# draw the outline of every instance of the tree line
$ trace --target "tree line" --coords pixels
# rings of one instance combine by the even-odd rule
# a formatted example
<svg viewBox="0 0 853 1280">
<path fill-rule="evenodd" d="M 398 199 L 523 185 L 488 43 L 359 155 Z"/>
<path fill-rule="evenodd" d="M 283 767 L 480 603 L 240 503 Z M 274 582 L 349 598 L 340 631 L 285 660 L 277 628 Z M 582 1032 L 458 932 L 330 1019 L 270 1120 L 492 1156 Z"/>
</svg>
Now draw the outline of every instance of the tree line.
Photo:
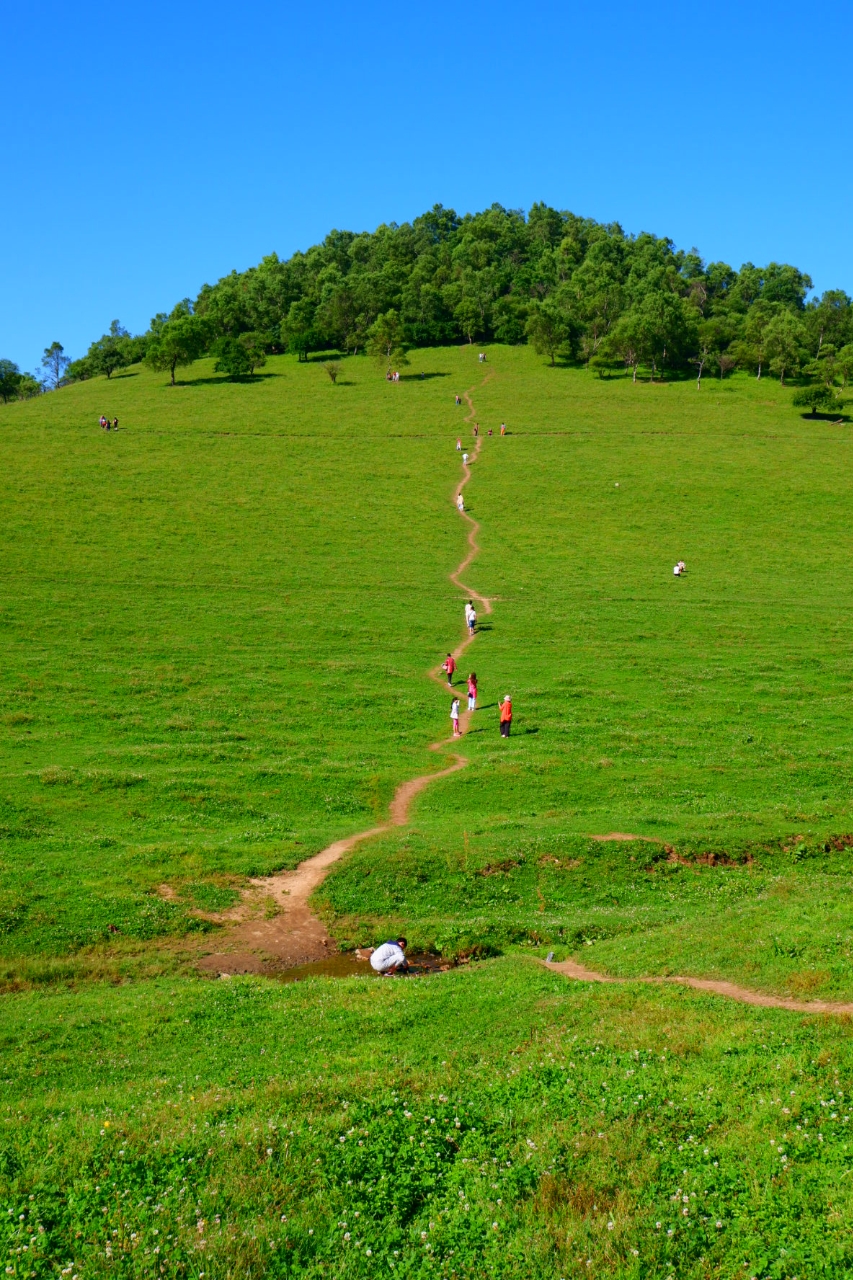
<svg viewBox="0 0 853 1280">
<path fill-rule="evenodd" d="M 271 353 L 288 351 L 307 361 L 313 353 L 372 354 L 385 366 L 404 363 L 407 348 L 465 342 L 529 343 L 551 362 L 580 362 L 605 377 L 616 371 L 649 378 L 726 376 L 734 368 L 806 382 L 799 397 L 814 409 L 834 404 L 853 374 L 853 307 L 845 291 L 831 290 L 813 298 L 810 276 L 789 264 L 742 265 L 738 271 L 723 262 L 705 263 L 697 250 L 677 250 L 670 239 L 626 234 L 618 223 L 603 224 L 536 203 L 527 214 L 498 205 L 464 218 L 439 205 L 410 223 L 382 225 L 370 234 L 332 230 L 322 243 L 283 260 L 273 253 L 245 272 L 236 271 L 154 318 L 147 333 L 132 337 L 116 321 L 81 359 L 68 363 L 50 385 L 114 372 L 140 360 L 171 375 L 203 354 L 215 355 L 217 369 L 234 379 L 253 374 Z"/>
</svg>

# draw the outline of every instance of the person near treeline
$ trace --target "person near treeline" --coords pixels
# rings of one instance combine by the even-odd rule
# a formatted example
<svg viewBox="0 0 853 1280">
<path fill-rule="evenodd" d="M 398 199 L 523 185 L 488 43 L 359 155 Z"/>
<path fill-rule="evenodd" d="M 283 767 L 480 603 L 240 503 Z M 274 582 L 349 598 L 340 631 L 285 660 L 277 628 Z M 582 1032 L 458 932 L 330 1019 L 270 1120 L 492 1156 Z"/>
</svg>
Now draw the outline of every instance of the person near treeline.
<svg viewBox="0 0 853 1280">
<path fill-rule="evenodd" d="M 477 684 L 477 677 L 475 672 L 470 672 L 467 683 L 468 705 L 468 710 L 473 712 L 476 708 L 476 702 L 478 689 Z"/>
<path fill-rule="evenodd" d="M 500 704 L 500 730 L 501 736 L 508 738 L 510 734 L 512 719 L 512 704 L 510 695 L 506 695 L 504 699 Z"/>
<path fill-rule="evenodd" d="M 452 687 L 453 681 L 452 677 L 456 667 L 456 662 L 451 653 L 448 653 L 445 661 L 443 664 L 443 670 L 446 672 L 448 685 Z"/>
<path fill-rule="evenodd" d="M 451 704 L 450 713 L 453 729 L 453 738 L 461 737 L 459 722 L 460 703 L 458 698 L 454 697 Z"/>
<path fill-rule="evenodd" d="M 408 962 L 405 955 L 405 950 L 408 944 L 406 937 L 400 937 L 395 940 L 389 940 L 374 950 L 370 957 L 370 964 L 375 971 L 384 976 L 390 976 L 397 973 L 405 972 L 408 968 Z"/>
</svg>

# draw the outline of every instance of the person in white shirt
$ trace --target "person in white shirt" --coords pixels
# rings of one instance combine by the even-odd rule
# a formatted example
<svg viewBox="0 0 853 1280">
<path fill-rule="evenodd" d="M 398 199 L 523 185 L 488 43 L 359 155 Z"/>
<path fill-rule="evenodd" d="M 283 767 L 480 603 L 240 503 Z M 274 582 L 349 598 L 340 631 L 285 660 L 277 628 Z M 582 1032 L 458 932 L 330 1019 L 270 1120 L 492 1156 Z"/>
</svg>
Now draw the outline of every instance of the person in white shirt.
<svg viewBox="0 0 853 1280">
<path fill-rule="evenodd" d="M 464 513 L 464 502 L 463 497 L 460 492 L 457 496 L 457 507 L 460 513 Z"/>
<path fill-rule="evenodd" d="M 392 940 L 386 942 L 374 950 L 370 957 L 370 964 L 377 973 L 387 976 L 406 971 L 408 964 L 405 954 L 408 940 L 404 937 L 400 937 L 396 941 Z"/>
</svg>

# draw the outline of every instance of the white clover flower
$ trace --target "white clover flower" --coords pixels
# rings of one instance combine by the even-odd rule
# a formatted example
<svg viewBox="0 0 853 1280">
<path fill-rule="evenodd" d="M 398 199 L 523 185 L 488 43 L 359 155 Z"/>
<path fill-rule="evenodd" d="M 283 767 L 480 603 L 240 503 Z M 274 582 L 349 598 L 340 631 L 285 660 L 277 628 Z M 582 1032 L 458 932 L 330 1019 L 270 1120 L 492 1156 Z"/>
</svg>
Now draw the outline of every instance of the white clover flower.
<svg viewBox="0 0 853 1280">
<path fill-rule="evenodd" d="M 723 1225 L 722 1221 L 717 1221 L 716 1223 L 716 1227 L 717 1229 L 721 1229 Z"/>
<path fill-rule="evenodd" d="M 344 1233 L 343 1239 L 347 1241 L 351 1239 L 351 1233 L 348 1231 Z"/>
</svg>

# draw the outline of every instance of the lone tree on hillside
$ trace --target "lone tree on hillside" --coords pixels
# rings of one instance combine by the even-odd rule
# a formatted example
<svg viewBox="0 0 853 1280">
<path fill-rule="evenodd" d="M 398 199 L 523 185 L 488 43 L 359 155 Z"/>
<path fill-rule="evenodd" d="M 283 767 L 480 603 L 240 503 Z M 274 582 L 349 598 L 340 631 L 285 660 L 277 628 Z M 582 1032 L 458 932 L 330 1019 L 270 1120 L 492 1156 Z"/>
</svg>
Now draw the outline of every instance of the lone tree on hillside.
<svg viewBox="0 0 853 1280">
<path fill-rule="evenodd" d="M 184 314 L 166 321 L 149 347 L 144 360 L 154 370 L 170 372 L 171 386 L 175 386 L 175 368 L 189 365 L 202 355 L 207 345 L 207 331 L 203 319 L 191 314 Z"/>
<path fill-rule="evenodd" d="M 42 358 L 41 363 L 47 372 L 46 380 L 54 391 L 63 385 L 65 373 L 71 359 L 65 355 L 63 346 L 58 342 L 54 342 L 45 349 Z"/>
<path fill-rule="evenodd" d="M 794 396 L 792 402 L 794 406 L 810 409 L 810 416 L 816 418 L 818 411 L 831 412 L 839 410 L 841 406 L 835 391 L 825 384 L 807 387 L 797 392 Z"/>
</svg>

